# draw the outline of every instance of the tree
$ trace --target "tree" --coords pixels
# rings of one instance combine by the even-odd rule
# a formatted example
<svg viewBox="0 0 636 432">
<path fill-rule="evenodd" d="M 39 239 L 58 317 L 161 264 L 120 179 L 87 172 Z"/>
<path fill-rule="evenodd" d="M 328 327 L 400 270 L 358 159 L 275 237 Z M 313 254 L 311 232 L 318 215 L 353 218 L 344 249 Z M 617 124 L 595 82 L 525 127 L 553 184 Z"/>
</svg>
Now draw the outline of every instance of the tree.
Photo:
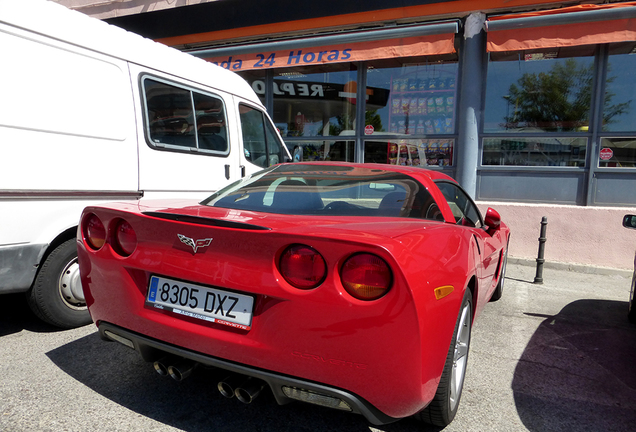
<svg viewBox="0 0 636 432">
<path fill-rule="evenodd" d="M 513 113 L 505 117 L 505 129 L 515 129 L 521 127 L 535 128 L 547 131 L 572 131 L 583 126 L 588 126 L 592 95 L 594 70 L 593 66 L 579 65 L 575 58 L 570 58 L 563 62 L 555 64 L 549 72 L 531 73 L 526 73 L 519 79 L 517 83 L 510 86 L 508 95 L 503 97 L 513 108 Z M 603 118 L 604 124 L 612 123 L 612 118 L 625 112 L 631 102 L 611 105 L 611 100 L 614 94 L 608 92 L 605 96 Z M 606 82 L 611 83 L 615 77 L 609 77 Z"/>
</svg>

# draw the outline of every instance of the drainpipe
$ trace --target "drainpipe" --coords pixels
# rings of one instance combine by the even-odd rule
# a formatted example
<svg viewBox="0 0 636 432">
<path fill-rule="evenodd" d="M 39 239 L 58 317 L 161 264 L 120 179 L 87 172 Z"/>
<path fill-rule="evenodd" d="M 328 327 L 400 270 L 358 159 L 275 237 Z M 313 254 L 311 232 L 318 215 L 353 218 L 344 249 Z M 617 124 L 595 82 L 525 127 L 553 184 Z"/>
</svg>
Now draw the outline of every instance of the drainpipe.
<svg viewBox="0 0 636 432">
<path fill-rule="evenodd" d="M 458 120 L 458 141 L 456 147 L 456 179 L 474 200 L 477 194 L 477 172 L 479 157 L 479 123 L 481 119 L 481 115 L 483 84 L 485 80 L 485 33 L 484 29 L 486 16 L 482 13 L 478 12 L 470 15 L 466 18 L 464 29 L 464 39 L 461 45 L 460 94 L 457 116 Z"/>
</svg>

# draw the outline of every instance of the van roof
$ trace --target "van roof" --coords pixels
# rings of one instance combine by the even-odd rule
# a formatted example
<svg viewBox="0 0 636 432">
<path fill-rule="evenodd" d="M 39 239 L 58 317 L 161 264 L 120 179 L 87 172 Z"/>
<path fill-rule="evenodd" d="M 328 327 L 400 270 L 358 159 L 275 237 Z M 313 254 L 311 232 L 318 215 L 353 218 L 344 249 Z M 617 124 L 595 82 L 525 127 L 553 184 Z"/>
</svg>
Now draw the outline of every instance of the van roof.
<svg viewBox="0 0 636 432">
<path fill-rule="evenodd" d="M 180 77 L 210 87 L 230 92 L 260 105 L 260 101 L 248 83 L 235 73 L 208 62 L 120 28 L 72 10 L 51 1 L 35 0 L 0 0 L 0 22 L 40 34 L 84 48 Z"/>
</svg>

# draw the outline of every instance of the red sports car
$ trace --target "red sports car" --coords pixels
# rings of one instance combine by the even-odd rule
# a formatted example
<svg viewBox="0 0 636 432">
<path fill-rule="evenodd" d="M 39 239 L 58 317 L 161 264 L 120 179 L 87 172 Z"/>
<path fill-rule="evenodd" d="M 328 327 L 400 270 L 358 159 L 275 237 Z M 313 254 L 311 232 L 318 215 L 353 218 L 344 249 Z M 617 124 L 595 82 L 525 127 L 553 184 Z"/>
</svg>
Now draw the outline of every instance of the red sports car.
<svg viewBox="0 0 636 432">
<path fill-rule="evenodd" d="M 496 211 L 489 209 L 484 219 L 471 199 L 454 180 L 440 172 L 386 165 L 322 163 L 295 163 L 274 166 L 224 188 L 202 202 L 175 201 L 124 203 L 85 208 L 78 233 L 79 265 L 88 308 L 102 338 L 117 341 L 138 351 L 160 373 L 181 380 L 200 364 L 225 370 L 228 376 L 217 384 L 222 394 L 248 403 L 267 387 L 280 404 L 297 400 L 362 414 L 375 425 L 410 416 L 438 425 L 450 424 L 457 410 L 465 376 L 472 322 L 488 301 L 502 296 L 509 230 Z"/>
</svg>

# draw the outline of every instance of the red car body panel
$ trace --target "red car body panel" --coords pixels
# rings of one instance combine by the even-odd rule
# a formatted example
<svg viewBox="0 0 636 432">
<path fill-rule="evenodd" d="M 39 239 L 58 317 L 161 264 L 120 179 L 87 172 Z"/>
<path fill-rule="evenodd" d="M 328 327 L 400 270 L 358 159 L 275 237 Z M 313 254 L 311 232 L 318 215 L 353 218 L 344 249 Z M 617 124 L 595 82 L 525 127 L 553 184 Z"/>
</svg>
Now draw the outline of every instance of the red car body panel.
<svg viewBox="0 0 636 432">
<path fill-rule="evenodd" d="M 154 339 L 217 358 L 319 383 L 356 394 L 390 417 L 401 418 L 419 412 L 433 399 L 443 368 L 464 293 L 473 278 L 476 317 L 489 299 L 498 281 L 497 271 L 508 236 L 508 228 L 503 224 L 492 236 L 485 230 L 455 225 L 450 208 L 439 205 L 446 222 L 411 219 L 279 215 L 211 207 L 187 201 L 141 202 L 137 205 L 123 203 L 85 209 L 83 216 L 96 214 L 107 228 L 123 218 L 134 228 L 139 242 L 135 252 L 126 258 L 118 254 L 109 241 L 97 252 L 88 246 L 80 231 L 77 238 L 82 282 L 91 316 L 98 326 L 103 321 Z M 248 331 L 186 317 L 182 317 L 144 305 L 151 275 L 252 295 L 255 299 L 251 327 Z M 373 301 L 357 300 L 347 293 L 339 279 L 339 270 L 345 259 L 358 252 L 370 252 L 383 258 L 393 271 L 393 287 L 384 297 Z M 314 290 L 300 290 L 288 284 L 278 271 L 277 262 L 284 248 L 295 243 L 311 246 L 323 256 L 328 270 L 326 280 Z M 205 226 L 189 220 L 177 221 L 160 218 L 156 214 L 174 214 L 242 224 L 246 227 Z M 445 203 L 439 191 L 431 186 L 431 176 L 420 170 L 406 170 L 428 187 L 438 203 Z M 194 253 L 192 248 L 179 241 L 178 233 L 196 239 L 212 239 L 210 245 Z M 455 288 L 451 294 L 439 300 L 435 296 L 435 288 L 449 285 Z M 268 230 L 252 230 L 250 226 L 264 227 Z"/>
</svg>

